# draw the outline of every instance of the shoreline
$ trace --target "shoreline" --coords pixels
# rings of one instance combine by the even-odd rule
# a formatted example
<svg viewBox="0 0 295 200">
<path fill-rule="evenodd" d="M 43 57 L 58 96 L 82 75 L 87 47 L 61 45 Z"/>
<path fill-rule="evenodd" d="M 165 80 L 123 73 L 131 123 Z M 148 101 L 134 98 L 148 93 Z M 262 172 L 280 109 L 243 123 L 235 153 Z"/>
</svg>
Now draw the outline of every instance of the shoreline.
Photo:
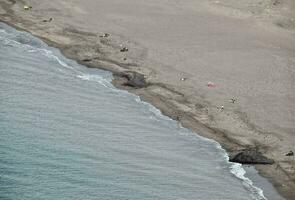
<svg viewBox="0 0 295 200">
<path fill-rule="evenodd" d="M 228 170 L 230 170 L 231 174 L 233 175 L 242 182 L 247 185 L 246 189 L 247 188 L 249 187 L 256 191 L 259 196 L 258 198 L 262 197 L 266 197 L 268 199 L 277 199 L 275 198 L 268 198 L 274 196 L 280 199 L 282 198 L 273 187 L 270 182 L 269 183 L 266 179 L 264 180 L 262 176 L 258 175 L 258 172 L 253 166 L 249 165 L 245 165 L 245 166 L 237 163 L 231 162 L 228 159 L 228 154 L 222 147 L 219 143 L 214 140 L 210 139 L 209 139 L 214 145 L 217 149 L 221 151 L 227 159 L 223 161 L 227 162 L 226 163 L 231 165 Z M 120 90 L 125 91 L 130 91 L 130 87 L 129 89 L 124 87 L 122 88 L 123 84 L 119 84 L 118 82 L 118 77 L 117 79 L 113 79 L 112 83 L 114 87 L 114 82 L 118 84 L 117 88 Z M 158 110 L 162 113 L 159 114 L 161 118 L 168 115 L 163 115 L 163 113 L 159 110 L 149 103 L 140 99 L 140 102 L 144 102 L 146 105 L 146 103 L 153 108 L 157 110 L 157 113 L 153 113 L 158 116 Z M 207 137 L 202 136 L 198 133 L 192 132 L 190 133 L 195 134 L 202 139 L 206 140 L 207 142 Z M 110 71 L 102 69 L 102 68 L 95 67 L 96 69 L 106 71 L 111 73 Z M 60 51 L 60 50 L 52 46 L 47 43 L 49 48 L 54 48 Z M 6 25 L 12 28 L 14 28 L 14 27 L 4 23 Z M 83 67 L 87 67 L 87 66 L 77 63 Z M 175 119 L 174 120 L 175 122 L 179 122 L 179 120 Z M 133 93 L 129 93 L 137 96 L 135 97 L 140 97 Z M 256 184 L 256 179 L 258 184 L 259 181 L 260 185 Z M 181 128 L 184 128 L 181 123 Z M 268 195 L 265 194 L 265 192 L 268 192 Z M 119 80 L 121 78 L 123 77 L 119 76 Z M 245 171 L 246 175 L 246 176 L 243 174 Z M 120 85 L 122 89 L 119 89 Z M 22 31 L 24 30 L 20 30 L 18 31 Z M 27 32 L 25 31 L 25 33 L 29 33 Z M 63 56 L 62 52 L 61 55 Z M 114 74 L 113 77 L 115 77 Z M 250 189 L 249 192 L 251 192 Z M 241 172 L 242 169 L 242 173 Z"/>
<path fill-rule="evenodd" d="M 98 43 L 103 44 L 96 49 L 96 45 L 92 45 L 93 39 L 97 40 L 97 34 L 90 32 L 83 32 L 72 27 L 64 32 L 64 35 L 56 37 L 58 41 L 51 40 L 57 35 L 52 34 L 49 38 L 39 32 L 37 28 L 31 28 L 35 26 L 31 18 L 25 19 L 15 15 L 11 10 L 5 14 L 11 18 L 7 20 L 0 20 L 9 25 L 21 30 L 29 32 L 35 36 L 40 38 L 48 44 L 59 49 L 68 58 L 75 60 L 79 63 L 88 67 L 103 69 L 112 72 L 114 76 L 113 84 L 118 88 L 126 90 L 139 96 L 142 100 L 150 103 L 161 111 L 165 115 L 170 117 L 175 120 L 179 121 L 183 127 L 188 128 L 200 135 L 204 137 L 212 139 L 220 143 L 230 156 L 239 150 L 246 148 L 253 147 L 253 144 L 243 144 L 239 138 L 232 136 L 231 132 L 225 129 L 205 123 L 202 119 L 206 113 L 207 107 L 214 107 L 211 103 L 201 98 L 197 105 L 193 105 L 197 108 L 198 113 L 190 112 L 191 108 L 191 103 L 187 96 L 169 84 L 161 83 L 150 79 L 150 74 L 156 73 L 145 69 L 140 69 L 135 66 L 140 64 L 141 60 L 139 58 L 138 63 L 132 60 L 127 64 L 121 60 L 120 62 L 118 58 L 122 54 L 113 56 L 110 52 L 119 48 L 118 43 L 109 43 L 102 38 Z M 291 175 L 277 162 L 273 165 L 255 165 L 256 168 L 262 176 L 268 178 L 279 192 L 283 196 L 287 199 L 291 199 L 295 196 L 294 189 L 294 182 Z M 135 88 L 124 85 L 126 82 L 126 75 L 132 72 L 140 73 L 145 75 L 149 84 L 147 87 L 139 88 Z M 264 145 L 263 143 L 259 144 L 254 143 L 254 147 L 259 146 L 260 150 L 268 156 L 273 157 L 272 153 L 268 151 L 270 147 Z M 131 43 L 129 46 L 136 48 L 136 44 Z M 250 123 L 246 126 L 255 126 Z M 3 9 L 10 9 L 8 6 Z M 104 42 L 108 45 L 103 46 Z M 95 59 L 92 57 L 96 54 Z M 118 36 L 117 40 L 121 40 Z M 84 51 L 81 53 L 81 48 Z M 103 49 L 104 47 L 109 49 Z"/>
</svg>

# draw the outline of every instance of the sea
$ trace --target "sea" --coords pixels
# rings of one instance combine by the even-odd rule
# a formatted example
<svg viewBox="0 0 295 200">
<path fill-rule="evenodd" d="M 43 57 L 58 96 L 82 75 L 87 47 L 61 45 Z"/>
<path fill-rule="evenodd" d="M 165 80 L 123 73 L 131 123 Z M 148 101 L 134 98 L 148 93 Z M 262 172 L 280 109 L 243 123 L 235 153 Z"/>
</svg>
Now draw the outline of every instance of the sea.
<svg viewBox="0 0 295 200">
<path fill-rule="evenodd" d="M 64 57 L 59 50 L 50 46 L 28 33 L 17 30 L 0 22 L 0 200 L 7 200 L 251 200 L 282 199 L 267 180 L 259 176 L 255 170 L 228 161 L 228 156 L 217 142 L 202 137 L 188 129 L 182 127 L 180 123 L 162 115 L 160 111 L 148 103 L 144 102 L 137 96 L 126 91 L 115 88 L 111 82 L 114 76 L 109 72 L 97 69 L 90 69 Z"/>
</svg>

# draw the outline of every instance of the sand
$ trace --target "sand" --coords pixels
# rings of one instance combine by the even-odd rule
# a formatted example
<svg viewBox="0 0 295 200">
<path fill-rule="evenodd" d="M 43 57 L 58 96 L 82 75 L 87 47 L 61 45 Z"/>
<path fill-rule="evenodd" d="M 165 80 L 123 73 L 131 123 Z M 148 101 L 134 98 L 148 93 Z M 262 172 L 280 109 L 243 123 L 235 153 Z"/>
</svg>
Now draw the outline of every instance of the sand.
<svg viewBox="0 0 295 200">
<path fill-rule="evenodd" d="M 255 147 L 267 156 L 275 161 L 275 165 L 255 165 L 261 175 L 269 179 L 281 194 L 287 199 L 295 199 L 295 156 L 288 157 L 284 155 L 291 150 L 295 151 L 295 5 L 293 0 L 245 0 L 241 1 L 227 0 L 212 1 L 208 0 L 111 0 L 54 0 L 48 1 L 30 0 L 24 1 L 0 0 L 0 20 L 42 38 L 51 45 L 60 48 L 64 55 L 90 67 L 96 67 L 112 71 L 116 78 L 113 83 L 118 87 L 140 95 L 142 99 L 153 104 L 165 114 L 181 122 L 183 126 L 190 128 L 200 135 L 217 140 L 231 154 L 241 149 Z M 137 72 L 145 75 L 148 86 L 144 88 L 135 88 L 124 86 L 125 79 L 119 75 L 123 72 Z M 23 5 L 32 5 L 32 10 L 24 10 Z M 125 52 L 119 51 L 125 46 L 129 50 Z M 107 37 L 98 37 L 105 33 L 111 34 Z M 208 87 L 208 82 L 214 83 L 215 87 Z M 50 22 L 42 22 L 50 18 L 54 19 Z M 234 104 L 231 99 L 235 99 Z"/>
</svg>

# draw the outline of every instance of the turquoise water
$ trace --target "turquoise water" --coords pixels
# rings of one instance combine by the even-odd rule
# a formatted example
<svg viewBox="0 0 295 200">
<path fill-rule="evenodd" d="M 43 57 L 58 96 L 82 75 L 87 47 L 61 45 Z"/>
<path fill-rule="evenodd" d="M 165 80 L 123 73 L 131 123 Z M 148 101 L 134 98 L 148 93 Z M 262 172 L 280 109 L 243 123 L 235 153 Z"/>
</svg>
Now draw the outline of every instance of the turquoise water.
<svg viewBox="0 0 295 200">
<path fill-rule="evenodd" d="M 188 199 L 209 200 L 234 200 L 265 199 L 262 190 L 252 184 L 252 181 L 244 176 L 244 170 L 239 165 L 227 162 L 227 156 L 216 142 L 202 138 L 188 130 L 183 128 L 176 122 L 162 115 L 159 111 L 148 104 L 143 102 L 136 96 L 114 88 L 111 84 L 112 75 L 107 72 L 95 69 L 89 69 L 63 57 L 58 50 L 49 47 L 44 43 L 29 34 L 17 31 L 0 23 L 0 185 L 0 199 L 7 200 L 38 200 L 42 199 L 77 200 L 95 199 L 110 200 L 160 199 L 183 200 Z"/>
</svg>

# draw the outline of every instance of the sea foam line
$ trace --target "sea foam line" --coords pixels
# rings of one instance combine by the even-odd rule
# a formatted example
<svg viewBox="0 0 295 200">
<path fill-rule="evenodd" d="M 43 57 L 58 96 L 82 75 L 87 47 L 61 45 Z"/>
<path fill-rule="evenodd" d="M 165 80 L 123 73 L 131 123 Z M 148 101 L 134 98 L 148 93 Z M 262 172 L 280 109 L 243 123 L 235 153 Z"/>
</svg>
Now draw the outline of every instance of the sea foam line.
<svg viewBox="0 0 295 200">
<path fill-rule="evenodd" d="M 29 37 L 30 39 L 32 38 L 28 36 L 23 33 L 12 34 L 8 32 L 4 29 L 0 29 L 0 33 L 4 33 L 5 35 L 0 37 L 5 43 L 3 44 L 8 45 L 19 46 L 24 48 L 27 51 L 31 53 L 39 52 L 40 53 L 48 58 L 55 60 L 57 63 L 64 67 L 68 69 L 74 70 L 74 71 L 78 72 L 80 71 L 76 70 L 71 66 L 61 60 L 51 51 L 44 48 L 40 48 L 33 46 L 29 44 L 23 43 L 20 42 L 15 40 L 17 37 Z M 38 40 L 37 42 L 39 42 Z"/>
<path fill-rule="evenodd" d="M 227 162 L 228 163 L 230 164 L 230 172 L 236 177 L 242 181 L 242 183 L 247 190 L 250 191 L 250 192 L 252 199 L 257 200 L 266 200 L 268 199 L 264 196 L 263 191 L 261 188 L 256 187 L 253 183 L 249 178 L 245 176 L 246 174 L 246 172 L 243 167 L 242 164 L 229 162 L 229 157 L 227 153 L 222 147 L 219 143 L 213 140 L 205 138 L 205 139 L 210 140 L 215 143 L 217 148 L 222 151 Z"/>
<path fill-rule="evenodd" d="M 249 191 L 251 196 L 253 200 L 267 200 L 263 193 L 263 190 L 255 186 L 251 180 L 247 177 L 245 176 L 246 172 L 241 164 L 229 162 L 229 157 L 227 153 L 222 147 L 219 143 L 214 140 L 207 138 L 204 137 L 197 134 L 196 135 L 197 137 L 203 140 L 208 141 L 214 144 L 216 148 L 220 150 L 223 154 L 225 160 L 230 166 L 229 168 L 231 173 L 237 178 L 242 181 L 243 186 Z M 140 97 L 136 95 L 132 94 L 127 91 L 123 91 L 126 93 L 134 97 L 134 99 L 137 103 L 142 104 L 148 107 L 149 111 L 153 113 L 157 118 L 160 118 L 157 120 L 165 120 L 174 121 L 174 120 L 162 114 L 162 112 L 150 103 L 142 101 Z M 187 129 L 182 126 L 179 121 L 178 123 L 181 129 Z M 122 92 L 122 89 L 118 91 Z"/>
<path fill-rule="evenodd" d="M 110 81 L 109 81 L 105 78 L 101 76 L 93 74 L 84 74 L 80 75 L 77 75 L 76 77 L 81 79 L 84 80 L 90 81 L 94 81 L 99 83 L 105 87 L 110 88 L 108 89 L 113 89 L 113 88 Z"/>
<path fill-rule="evenodd" d="M 107 80 L 102 76 L 90 74 L 85 74 L 71 66 L 64 62 L 57 56 L 55 55 L 53 51 L 43 48 L 36 47 L 29 44 L 20 42 L 15 40 L 18 37 L 28 37 L 29 39 L 28 43 L 30 43 L 30 39 L 34 40 L 34 38 L 32 38 L 28 35 L 28 36 L 24 33 L 10 33 L 8 32 L 4 29 L 0 29 L 0 40 L 3 40 L 5 45 L 9 45 L 24 48 L 27 52 L 31 53 L 35 53 L 37 52 L 46 57 L 56 62 L 61 66 L 65 68 L 75 72 L 77 78 L 84 80 L 94 81 L 97 82 L 105 87 L 107 87 L 113 90 L 111 82 Z M 39 45 L 42 46 L 42 44 Z M 47 47 L 49 46 L 44 46 Z"/>
<path fill-rule="evenodd" d="M 222 147 L 219 143 L 214 140 L 206 138 L 197 134 L 196 134 L 200 139 L 214 143 L 216 148 L 220 150 L 223 153 L 225 161 L 229 164 L 231 164 L 229 168 L 231 173 L 237 178 L 242 181 L 243 186 L 249 191 L 251 196 L 253 200 L 267 200 L 263 193 L 263 190 L 255 186 L 251 180 L 247 177 L 245 176 L 246 172 L 241 164 L 229 162 L 229 157 L 227 153 Z M 137 102 L 148 106 L 150 111 L 158 117 L 162 118 L 160 119 L 170 120 L 174 120 L 162 114 L 162 112 L 158 109 L 149 103 L 142 101 L 139 96 L 134 95 L 135 97 L 135 101 Z M 179 126 L 184 129 L 187 129 L 185 128 L 184 128 L 179 122 Z"/>
</svg>

